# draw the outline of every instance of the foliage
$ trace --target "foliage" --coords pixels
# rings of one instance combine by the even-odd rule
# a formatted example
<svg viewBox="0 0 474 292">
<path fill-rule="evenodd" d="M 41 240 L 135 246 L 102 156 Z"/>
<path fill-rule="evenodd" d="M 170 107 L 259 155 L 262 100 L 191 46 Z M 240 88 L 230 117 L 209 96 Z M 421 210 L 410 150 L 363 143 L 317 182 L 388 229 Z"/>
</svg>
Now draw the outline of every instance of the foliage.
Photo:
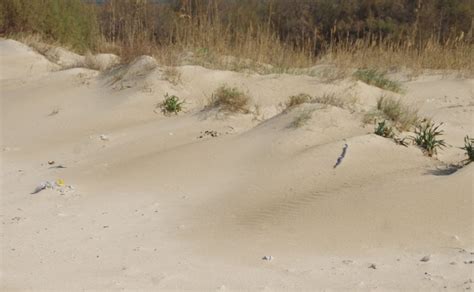
<svg viewBox="0 0 474 292">
<path fill-rule="evenodd" d="M 465 135 L 464 141 L 465 145 L 461 149 L 465 150 L 466 154 L 468 157 L 468 162 L 473 162 L 474 160 L 474 139 L 472 138 L 471 138 L 467 135 L 466 137 Z"/>
<path fill-rule="evenodd" d="M 387 138 L 393 138 L 394 136 L 393 128 L 390 126 L 388 124 L 386 120 L 383 120 L 376 125 L 374 133 L 377 135 Z"/>
<path fill-rule="evenodd" d="M 472 0 L 350 0 L 309 0 L 301 1 L 273 0 L 269 1 L 253 0 L 146 1 L 142 0 L 1 0 L 0 5 L 0 34 L 9 36 L 22 33 L 37 33 L 48 39 L 70 46 L 81 52 L 102 50 L 119 54 L 125 62 L 143 54 L 154 55 L 162 64 L 175 65 L 176 59 L 186 55 L 186 63 L 236 70 L 243 67 L 265 73 L 289 72 L 296 67 L 312 67 L 317 60 L 329 61 L 343 68 L 351 67 L 362 68 L 388 68 L 405 66 L 410 68 L 461 69 L 472 72 Z M 222 62 L 223 55 L 236 57 L 236 62 Z"/>
<path fill-rule="evenodd" d="M 443 123 L 436 125 L 430 121 L 426 121 L 421 123 L 416 127 L 415 132 L 414 142 L 419 146 L 425 150 L 429 157 L 437 154 L 437 150 L 447 146 L 446 145 L 445 141 L 438 138 L 443 135 L 443 130 L 439 129 Z"/>
<path fill-rule="evenodd" d="M 249 112 L 248 106 L 250 101 L 250 99 L 246 94 L 242 92 L 237 88 L 233 87 L 229 87 L 226 85 L 222 85 L 214 92 L 212 97 L 210 106 L 219 108 L 219 110 L 226 112 L 234 113 L 238 112 L 247 113 Z"/>
<path fill-rule="evenodd" d="M 48 40 L 57 41 L 78 51 L 83 52 L 96 48 L 99 38 L 99 29 L 95 12 L 95 7 L 80 0 L 45 0 L 41 1 L 23 0 L 4 0 L 0 2 L 0 30 L 7 34 L 16 33 L 26 33 L 39 34 L 44 38 Z"/>
<path fill-rule="evenodd" d="M 183 105 L 186 101 L 180 101 L 179 97 L 178 97 L 174 95 L 169 96 L 166 92 L 164 101 L 160 104 L 161 109 L 162 107 L 162 112 L 165 114 L 169 114 L 173 113 L 177 115 L 179 112 L 183 110 Z"/>
<path fill-rule="evenodd" d="M 378 87 L 384 89 L 389 90 L 395 92 L 399 92 L 401 91 L 401 87 L 399 83 L 386 78 L 384 74 L 379 72 L 378 71 L 373 69 L 365 70 L 359 69 L 354 73 L 354 77 L 368 84 L 370 84 Z"/>
</svg>

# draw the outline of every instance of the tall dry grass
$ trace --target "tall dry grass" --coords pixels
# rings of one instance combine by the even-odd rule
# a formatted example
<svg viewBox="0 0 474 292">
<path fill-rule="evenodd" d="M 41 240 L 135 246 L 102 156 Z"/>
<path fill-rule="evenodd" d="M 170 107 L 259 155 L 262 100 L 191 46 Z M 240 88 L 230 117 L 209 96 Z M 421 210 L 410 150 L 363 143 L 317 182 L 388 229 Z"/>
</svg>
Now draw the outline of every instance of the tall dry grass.
<svg viewBox="0 0 474 292">
<path fill-rule="evenodd" d="M 467 0 L 460 0 L 458 7 L 442 7 L 440 11 L 432 0 L 426 1 L 423 7 L 415 9 L 409 0 L 380 0 L 392 15 L 391 19 L 398 19 L 399 23 L 393 22 L 385 15 L 363 17 L 367 0 L 356 0 L 354 5 L 328 6 L 325 0 L 298 1 L 291 5 L 285 0 L 258 1 L 254 0 L 227 1 L 223 0 L 198 0 L 174 1 L 158 4 L 154 1 L 140 0 L 109 0 L 103 5 L 98 6 L 81 0 L 71 0 L 72 5 L 60 0 L 44 0 L 48 5 L 38 6 L 39 1 L 19 0 L 5 0 L 0 3 L 0 31 L 10 36 L 20 34 L 37 33 L 49 42 L 56 41 L 66 45 L 82 53 L 87 51 L 115 53 L 121 56 L 123 62 L 127 62 L 141 55 L 153 55 L 161 64 L 169 66 L 192 64 L 213 68 L 239 71 L 250 70 L 262 73 L 307 73 L 311 70 L 296 70 L 324 63 L 330 63 L 339 68 L 374 68 L 382 71 L 405 68 L 418 72 L 424 69 L 445 69 L 456 70 L 473 74 L 473 58 L 472 25 L 469 33 L 467 27 L 470 22 Z M 439 13 L 448 15 L 444 22 L 433 26 L 429 21 L 435 21 Z M 42 13 L 30 13 L 33 6 Z M 53 7 L 52 13 L 48 13 L 47 7 Z M 375 9 L 374 13 L 386 13 Z M 344 69 L 336 72 L 349 72 Z"/>
</svg>

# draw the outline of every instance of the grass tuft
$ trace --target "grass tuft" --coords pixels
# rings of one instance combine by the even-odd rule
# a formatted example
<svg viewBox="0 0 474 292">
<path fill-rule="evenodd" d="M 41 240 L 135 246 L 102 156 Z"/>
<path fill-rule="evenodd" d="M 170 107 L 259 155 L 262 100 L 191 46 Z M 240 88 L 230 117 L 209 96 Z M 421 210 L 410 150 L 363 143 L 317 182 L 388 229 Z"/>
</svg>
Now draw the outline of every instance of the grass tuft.
<svg viewBox="0 0 474 292">
<path fill-rule="evenodd" d="M 250 98 L 246 94 L 242 92 L 237 88 L 233 87 L 229 87 L 226 85 L 221 85 L 213 94 L 211 100 L 210 107 L 217 107 L 221 111 L 231 113 L 235 113 L 239 112 L 244 113 L 249 113 L 249 108 Z"/>
<path fill-rule="evenodd" d="M 304 103 L 310 102 L 312 98 L 310 95 L 303 93 L 301 93 L 297 95 L 290 96 L 286 104 L 287 109 L 289 109 Z"/>
<path fill-rule="evenodd" d="M 445 141 L 438 138 L 443 135 L 444 131 L 439 129 L 443 123 L 436 125 L 429 121 L 427 121 L 418 125 L 415 130 L 414 142 L 419 146 L 425 150 L 428 156 L 432 156 L 437 154 L 437 150 L 447 146 Z"/>
<path fill-rule="evenodd" d="M 324 94 L 320 96 L 316 96 L 316 97 L 312 99 L 312 103 L 318 103 L 326 105 L 329 105 L 342 108 L 345 108 L 346 104 L 346 102 L 342 99 L 338 97 L 333 93 L 328 93 L 330 94 Z"/>
<path fill-rule="evenodd" d="M 354 74 L 355 78 L 364 82 L 368 84 L 376 86 L 383 89 L 388 90 L 395 92 L 401 92 L 402 90 L 400 83 L 389 79 L 382 73 L 376 70 L 372 69 L 358 69 Z"/>
<path fill-rule="evenodd" d="M 165 115 L 168 115 L 173 113 L 177 115 L 179 112 L 183 110 L 183 105 L 186 101 L 180 101 L 180 98 L 174 95 L 169 96 L 167 92 L 164 97 L 165 98 L 163 102 L 158 105 L 161 107 L 162 111 Z"/>
<path fill-rule="evenodd" d="M 393 123 L 395 127 L 401 131 L 408 130 L 413 126 L 417 124 L 419 120 L 418 114 L 418 110 L 409 106 L 405 104 L 399 99 L 382 95 L 377 101 L 377 104 L 375 109 L 367 113 L 364 117 L 364 123 L 370 123 L 374 121 L 378 118 L 381 119 L 389 120 Z"/>
<path fill-rule="evenodd" d="M 466 153 L 464 153 L 468 156 L 467 163 L 473 162 L 474 160 L 474 139 L 472 138 L 471 138 L 467 135 L 466 137 L 465 135 L 464 141 L 465 145 L 461 149 L 465 150 Z"/>
</svg>

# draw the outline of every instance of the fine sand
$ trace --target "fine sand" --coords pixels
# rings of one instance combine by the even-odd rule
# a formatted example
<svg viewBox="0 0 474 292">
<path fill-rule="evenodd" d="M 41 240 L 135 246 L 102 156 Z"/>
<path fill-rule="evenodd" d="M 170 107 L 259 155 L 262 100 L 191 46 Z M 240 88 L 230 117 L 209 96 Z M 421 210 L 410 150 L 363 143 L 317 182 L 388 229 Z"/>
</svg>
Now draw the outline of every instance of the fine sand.
<svg viewBox="0 0 474 292">
<path fill-rule="evenodd" d="M 465 290 L 474 287 L 473 188 L 473 164 L 459 169 L 447 166 L 466 159 L 462 147 L 464 135 L 474 136 L 474 80 L 459 77 L 456 73 L 434 72 L 409 79 L 399 75 L 404 91 L 400 96 L 349 78 L 328 83 L 321 77 L 285 75 L 262 75 L 211 70 L 196 66 L 177 67 L 182 77 L 177 85 L 167 81 L 167 71 L 150 57 L 141 57 L 134 62 L 102 73 L 84 68 L 63 68 L 16 41 L 0 39 L 1 137 L 1 291 L 33 290 L 201 290 L 205 291 L 264 290 Z M 419 109 L 421 115 L 442 123 L 448 147 L 440 152 L 437 159 L 428 157 L 415 145 L 405 147 L 373 134 L 373 125 L 362 125 L 363 113 L 373 108 L 381 94 L 392 95 Z M 222 84 L 238 87 L 252 97 L 250 113 L 224 114 L 206 106 L 214 90 Z M 310 103 L 285 111 L 284 105 L 289 96 L 300 93 L 314 95 L 333 94 L 346 103 L 344 108 Z M 174 94 L 186 100 L 185 112 L 165 117 L 156 106 L 166 93 Z M 40 182 L 63 180 L 66 185 L 31 194 Z M 303 127 L 293 128 L 292 121 L 306 112 L 312 112 L 312 117 Z M 348 147 L 345 157 L 337 168 L 332 168 L 346 143 Z M 217 131 L 216 138 L 204 131 Z"/>
</svg>

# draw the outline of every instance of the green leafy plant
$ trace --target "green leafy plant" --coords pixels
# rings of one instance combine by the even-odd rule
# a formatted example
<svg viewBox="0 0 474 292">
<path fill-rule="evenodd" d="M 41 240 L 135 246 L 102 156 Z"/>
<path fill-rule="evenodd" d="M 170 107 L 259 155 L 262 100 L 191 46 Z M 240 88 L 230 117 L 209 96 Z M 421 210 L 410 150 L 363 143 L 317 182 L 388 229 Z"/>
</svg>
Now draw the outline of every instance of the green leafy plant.
<svg viewBox="0 0 474 292">
<path fill-rule="evenodd" d="M 375 131 L 373 132 L 377 135 L 387 138 L 393 138 L 394 136 L 393 128 L 390 126 L 388 124 L 386 120 L 384 120 L 380 122 L 375 126 Z"/>
<path fill-rule="evenodd" d="M 175 113 L 176 115 L 181 111 L 183 110 L 183 105 L 186 101 L 180 101 L 179 97 L 178 97 L 174 95 L 169 96 L 167 92 L 164 97 L 165 97 L 164 101 L 160 104 L 161 109 L 164 114 L 168 114 Z"/>
<path fill-rule="evenodd" d="M 248 113 L 249 111 L 248 105 L 249 107 L 250 98 L 246 94 L 242 92 L 237 88 L 233 87 L 229 87 L 225 85 L 222 85 L 216 90 L 212 96 L 211 101 L 209 107 L 218 107 L 222 111 L 233 113 L 239 112 Z"/>
<path fill-rule="evenodd" d="M 444 131 L 440 129 L 440 128 L 443 123 L 437 125 L 429 121 L 420 124 L 416 127 L 415 132 L 414 142 L 419 146 L 425 150 L 429 157 L 437 154 L 437 150 L 447 146 L 446 145 L 445 141 L 438 138 L 443 135 Z"/>
<path fill-rule="evenodd" d="M 461 149 L 465 150 L 468 157 L 467 162 L 469 163 L 474 161 L 474 139 L 469 137 L 468 134 L 466 137 L 465 135 L 464 141 L 465 145 Z"/>
<path fill-rule="evenodd" d="M 400 83 L 389 79 L 382 73 L 376 70 L 372 69 L 358 69 L 354 74 L 355 78 L 364 82 L 368 84 L 376 86 L 383 89 L 389 90 L 395 92 L 401 92 L 402 90 Z"/>
</svg>

